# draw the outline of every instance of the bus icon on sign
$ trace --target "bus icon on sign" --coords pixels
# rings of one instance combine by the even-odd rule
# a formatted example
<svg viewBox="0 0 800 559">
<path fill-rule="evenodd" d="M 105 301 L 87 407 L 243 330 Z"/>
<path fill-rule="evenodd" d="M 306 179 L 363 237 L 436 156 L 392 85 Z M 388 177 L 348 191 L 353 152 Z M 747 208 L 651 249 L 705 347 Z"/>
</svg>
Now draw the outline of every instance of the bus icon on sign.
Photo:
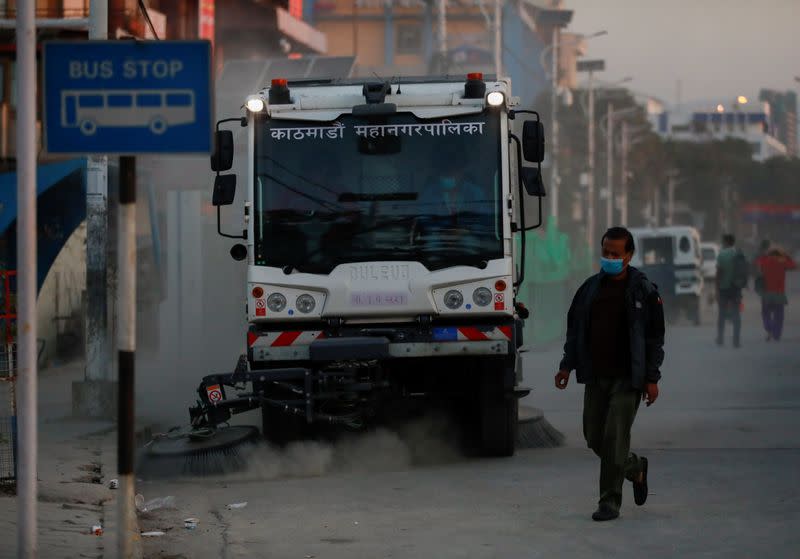
<svg viewBox="0 0 800 559">
<path fill-rule="evenodd" d="M 161 135 L 171 126 L 193 124 L 196 119 L 195 93 L 189 89 L 166 89 L 162 90 L 62 90 L 61 101 L 61 125 L 65 128 L 78 128 L 84 136 L 93 136 L 99 128 L 148 128 L 154 135 Z"/>
</svg>

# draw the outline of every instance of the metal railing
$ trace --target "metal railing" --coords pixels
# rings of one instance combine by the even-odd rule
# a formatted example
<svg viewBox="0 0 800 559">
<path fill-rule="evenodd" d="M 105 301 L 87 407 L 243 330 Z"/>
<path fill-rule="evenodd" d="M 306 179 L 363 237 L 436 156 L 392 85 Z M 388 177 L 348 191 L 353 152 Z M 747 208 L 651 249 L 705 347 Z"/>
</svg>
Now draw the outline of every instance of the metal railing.
<svg viewBox="0 0 800 559">
<path fill-rule="evenodd" d="M 17 373 L 16 332 L 16 270 L 0 270 L 0 325 L 4 338 L 1 348 L 0 357 L 0 484 L 8 484 L 16 481 L 17 427 L 15 385 Z"/>
</svg>

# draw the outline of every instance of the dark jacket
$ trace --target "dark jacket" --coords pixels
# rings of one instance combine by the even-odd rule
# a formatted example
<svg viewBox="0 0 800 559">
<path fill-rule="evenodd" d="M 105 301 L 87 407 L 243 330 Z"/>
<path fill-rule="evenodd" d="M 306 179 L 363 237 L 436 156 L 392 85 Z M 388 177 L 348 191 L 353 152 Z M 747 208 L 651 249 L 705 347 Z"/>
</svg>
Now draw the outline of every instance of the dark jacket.
<svg viewBox="0 0 800 559">
<path fill-rule="evenodd" d="M 631 371 L 632 375 L 631 382 L 634 389 L 642 391 L 646 383 L 657 383 L 661 377 L 660 370 L 664 357 L 663 345 L 665 333 L 663 303 L 655 285 L 651 283 L 643 273 L 633 267 L 629 267 L 625 297 L 627 311 L 630 345 Z M 601 282 L 605 274 L 601 272 L 589 278 L 578 290 L 568 313 L 566 342 L 564 348 L 564 356 L 560 365 L 561 370 L 576 370 L 578 383 L 591 383 L 594 379 L 592 368 L 590 346 L 590 312 Z"/>
</svg>

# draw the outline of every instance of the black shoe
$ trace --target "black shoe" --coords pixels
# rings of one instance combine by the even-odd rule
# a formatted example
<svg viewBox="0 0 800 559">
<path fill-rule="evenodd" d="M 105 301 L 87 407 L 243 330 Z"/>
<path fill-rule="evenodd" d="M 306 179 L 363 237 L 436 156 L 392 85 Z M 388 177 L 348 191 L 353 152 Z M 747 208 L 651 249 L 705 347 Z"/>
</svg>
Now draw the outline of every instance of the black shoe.
<svg viewBox="0 0 800 559">
<path fill-rule="evenodd" d="M 592 519 L 595 521 L 608 521 L 613 520 L 619 517 L 619 512 L 608 505 L 604 503 L 601 503 L 596 511 L 592 515 Z"/>
<path fill-rule="evenodd" d="M 647 480 L 648 470 L 648 462 L 647 458 L 643 457 L 641 459 L 641 464 L 642 482 L 633 481 L 634 499 L 635 503 L 640 506 L 646 503 L 648 492 L 648 484 Z"/>
</svg>

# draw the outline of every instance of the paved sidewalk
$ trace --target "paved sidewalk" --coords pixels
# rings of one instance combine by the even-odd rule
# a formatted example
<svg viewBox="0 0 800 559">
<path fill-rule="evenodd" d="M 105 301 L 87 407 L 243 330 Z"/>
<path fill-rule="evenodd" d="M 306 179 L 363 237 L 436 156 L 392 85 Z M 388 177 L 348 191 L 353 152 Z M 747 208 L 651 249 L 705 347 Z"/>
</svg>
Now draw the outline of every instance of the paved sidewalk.
<svg viewBox="0 0 800 559">
<path fill-rule="evenodd" d="M 85 557 L 90 558 L 114 557 L 116 553 L 116 492 L 108 489 L 108 482 L 116 476 L 116 431 L 113 422 L 83 420 L 71 418 L 71 385 L 74 380 L 81 380 L 83 373 L 83 363 L 77 362 L 68 365 L 42 370 L 39 375 L 39 393 L 38 514 L 39 532 L 38 536 L 39 556 L 48 559 Z M 16 557 L 17 519 L 17 497 L 0 494 L 0 541 L 5 543 L 0 548 L 0 558 Z M 97 524 L 103 526 L 103 536 L 90 535 L 91 527 Z"/>
</svg>

